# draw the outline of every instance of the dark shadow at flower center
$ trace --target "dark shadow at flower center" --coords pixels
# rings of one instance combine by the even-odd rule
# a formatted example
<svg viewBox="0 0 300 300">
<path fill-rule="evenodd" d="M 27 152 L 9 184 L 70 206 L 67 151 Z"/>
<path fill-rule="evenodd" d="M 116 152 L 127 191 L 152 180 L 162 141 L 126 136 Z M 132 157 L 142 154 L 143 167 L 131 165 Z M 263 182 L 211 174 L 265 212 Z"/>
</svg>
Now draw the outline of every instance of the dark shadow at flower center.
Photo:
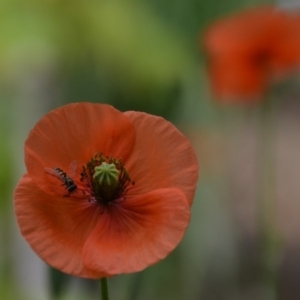
<svg viewBox="0 0 300 300">
<path fill-rule="evenodd" d="M 105 156 L 102 153 L 98 152 L 91 159 L 83 168 L 81 174 L 80 180 L 84 186 L 84 193 L 90 195 L 89 200 L 92 203 L 102 205 L 104 208 L 113 203 L 118 203 L 123 202 L 126 198 L 126 194 L 129 188 L 134 185 L 134 181 L 132 181 L 127 170 L 125 169 L 124 165 L 121 160 L 113 157 Z M 103 175 L 103 171 L 99 176 L 97 172 L 103 165 L 112 167 L 108 173 Z M 110 173 L 111 171 L 113 175 L 112 180 L 109 179 Z"/>
</svg>

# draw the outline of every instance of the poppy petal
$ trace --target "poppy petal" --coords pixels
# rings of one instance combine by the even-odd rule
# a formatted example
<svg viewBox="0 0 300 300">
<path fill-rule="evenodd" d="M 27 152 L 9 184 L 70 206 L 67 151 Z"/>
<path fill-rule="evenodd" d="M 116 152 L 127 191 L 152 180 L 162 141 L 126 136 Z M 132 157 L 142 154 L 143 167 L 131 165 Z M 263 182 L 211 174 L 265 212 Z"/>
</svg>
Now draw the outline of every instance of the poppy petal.
<svg viewBox="0 0 300 300">
<path fill-rule="evenodd" d="M 81 250 L 87 236 L 93 229 L 97 221 L 97 211 L 86 202 L 82 201 L 81 203 L 76 199 L 69 197 L 53 197 L 45 193 L 36 186 L 26 173 L 21 179 L 15 190 L 14 195 L 15 212 L 21 233 L 35 252 L 48 264 L 64 272 L 77 276 L 94 278 L 103 276 L 104 274 L 87 269 L 82 262 Z"/>
<path fill-rule="evenodd" d="M 294 70 L 299 67 L 300 61 L 300 40 L 299 25 L 300 15 L 298 11 L 289 12 L 286 10 L 280 9 L 276 6 L 261 6 L 225 18 L 218 21 L 208 28 L 204 37 L 204 46 L 208 54 L 209 60 L 209 73 L 211 77 L 211 84 L 214 94 L 223 102 L 255 102 L 261 98 L 272 83 L 276 82 L 289 74 Z"/>
<path fill-rule="evenodd" d="M 218 97 L 220 102 L 226 103 L 235 102 L 248 103 L 257 102 L 265 91 L 265 87 L 267 83 L 265 72 L 255 65 L 248 62 L 240 61 L 236 58 L 223 58 L 223 60 L 212 62 L 209 72 L 211 79 L 211 84 L 214 94 Z M 224 70 L 228 70 L 225 73 Z"/>
<path fill-rule="evenodd" d="M 114 275 L 122 273 L 128 273 L 140 271 L 164 258 L 178 245 L 182 238 L 189 222 L 190 216 L 190 212 L 189 207 L 184 195 L 180 190 L 170 188 L 156 190 L 136 197 L 127 199 L 122 203 L 115 206 L 107 212 L 104 211 L 97 225 L 88 238 L 82 252 L 84 265 L 89 269 Z"/>
<path fill-rule="evenodd" d="M 281 26 L 279 30 L 280 34 L 280 42 L 278 42 L 274 51 L 274 57 L 272 63 L 272 68 L 274 68 L 275 76 L 284 76 L 288 73 L 294 71 L 295 69 L 299 69 L 300 59 L 300 14 L 299 10 L 291 12 L 287 12 L 284 16 L 284 25 L 286 26 Z"/>
<path fill-rule="evenodd" d="M 198 176 L 198 164 L 196 155 L 188 139 L 178 131 L 176 127 L 169 122 L 162 118 L 144 113 L 138 112 L 130 111 L 124 113 L 132 122 L 135 127 L 136 137 L 135 144 L 130 156 L 126 162 L 126 167 L 133 181 L 135 181 L 135 186 L 132 192 L 138 194 L 143 194 L 155 189 L 172 187 L 181 189 L 186 196 L 189 204 L 191 205 L 193 200 Z"/>
<path fill-rule="evenodd" d="M 122 113 L 109 105 L 86 103 L 74 103 L 54 110 L 44 116 L 35 126 L 30 133 L 25 144 L 25 162 L 28 173 L 34 182 L 43 190 L 48 193 L 53 195 L 53 186 L 58 183 L 56 179 L 46 173 L 43 168 L 49 168 L 58 167 L 67 173 L 71 163 L 76 160 L 79 168 L 87 163 L 93 156 L 97 152 L 101 152 L 105 155 L 115 156 L 119 159 L 125 160 L 131 151 L 135 139 L 134 128 L 126 116 Z M 77 172 L 77 180 L 80 172 Z"/>
</svg>

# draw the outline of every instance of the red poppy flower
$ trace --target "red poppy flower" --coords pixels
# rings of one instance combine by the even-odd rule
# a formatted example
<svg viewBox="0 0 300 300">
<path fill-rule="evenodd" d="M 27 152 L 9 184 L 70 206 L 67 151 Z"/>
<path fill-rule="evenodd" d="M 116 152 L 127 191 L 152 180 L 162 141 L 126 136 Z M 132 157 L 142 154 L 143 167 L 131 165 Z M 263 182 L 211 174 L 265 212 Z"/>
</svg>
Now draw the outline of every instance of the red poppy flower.
<svg viewBox="0 0 300 300">
<path fill-rule="evenodd" d="M 34 251 L 46 262 L 57 269 L 73 275 L 90 278 L 97 278 L 139 271 L 161 260 L 175 248 L 182 238 L 190 220 L 190 207 L 193 200 L 198 174 L 198 166 L 195 154 L 189 142 L 173 125 L 162 118 L 144 113 L 131 111 L 123 113 L 108 105 L 85 103 L 65 105 L 45 115 L 35 126 L 30 133 L 25 144 L 25 163 L 28 171 L 21 179 L 14 193 L 15 211 L 21 232 Z"/>
<path fill-rule="evenodd" d="M 211 81 L 213 91 L 218 98 L 225 102 L 238 100 L 243 102 L 259 100 L 269 85 L 275 78 L 279 78 L 286 75 L 292 70 L 299 66 L 300 62 L 300 13 L 290 12 L 277 9 L 270 6 L 268 7 L 262 7 L 246 11 L 231 17 L 226 18 L 215 23 L 207 31 L 204 40 L 204 45 L 207 51 L 209 60 L 209 70 Z"/>
</svg>

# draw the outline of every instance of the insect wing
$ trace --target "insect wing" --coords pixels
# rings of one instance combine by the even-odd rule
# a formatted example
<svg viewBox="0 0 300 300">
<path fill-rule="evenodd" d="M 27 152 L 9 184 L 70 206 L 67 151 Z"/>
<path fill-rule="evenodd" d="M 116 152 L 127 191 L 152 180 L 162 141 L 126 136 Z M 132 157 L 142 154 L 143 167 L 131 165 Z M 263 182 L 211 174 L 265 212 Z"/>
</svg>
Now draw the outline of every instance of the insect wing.
<svg viewBox="0 0 300 300">
<path fill-rule="evenodd" d="M 75 176 L 77 169 L 77 161 L 75 160 L 73 161 L 72 161 L 69 167 L 69 174 L 67 174 L 71 177 L 69 178 L 73 178 Z"/>
<path fill-rule="evenodd" d="M 53 168 L 49 168 L 47 167 L 43 169 L 45 170 L 45 172 L 61 180 L 61 177 L 57 171 L 56 172 Z"/>
</svg>

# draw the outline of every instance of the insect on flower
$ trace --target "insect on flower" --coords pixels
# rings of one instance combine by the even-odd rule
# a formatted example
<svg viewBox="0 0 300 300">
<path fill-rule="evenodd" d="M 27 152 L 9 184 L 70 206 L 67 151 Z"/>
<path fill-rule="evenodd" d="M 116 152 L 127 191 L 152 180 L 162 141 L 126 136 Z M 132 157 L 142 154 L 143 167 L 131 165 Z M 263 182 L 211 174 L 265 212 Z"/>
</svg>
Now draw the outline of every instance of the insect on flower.
<svg viewBox="0 0 300 300">
<path fill-rule="evenodd" d="M 73 177 L 75 176 L 77 168 L 77 161 L 75 160 L 73 161 L 72 161 L 69 167 L 69 172 L 70 176 L 65 172 L 61 169 L 57 167 L 51 168 L 45 168 L 45 172 L 59 179 L 63 184 L 68 192 L 69 193 L 63 196 L 69 196 L 77 190 L 77 186 L 74 182 Z"/>
</svg>

